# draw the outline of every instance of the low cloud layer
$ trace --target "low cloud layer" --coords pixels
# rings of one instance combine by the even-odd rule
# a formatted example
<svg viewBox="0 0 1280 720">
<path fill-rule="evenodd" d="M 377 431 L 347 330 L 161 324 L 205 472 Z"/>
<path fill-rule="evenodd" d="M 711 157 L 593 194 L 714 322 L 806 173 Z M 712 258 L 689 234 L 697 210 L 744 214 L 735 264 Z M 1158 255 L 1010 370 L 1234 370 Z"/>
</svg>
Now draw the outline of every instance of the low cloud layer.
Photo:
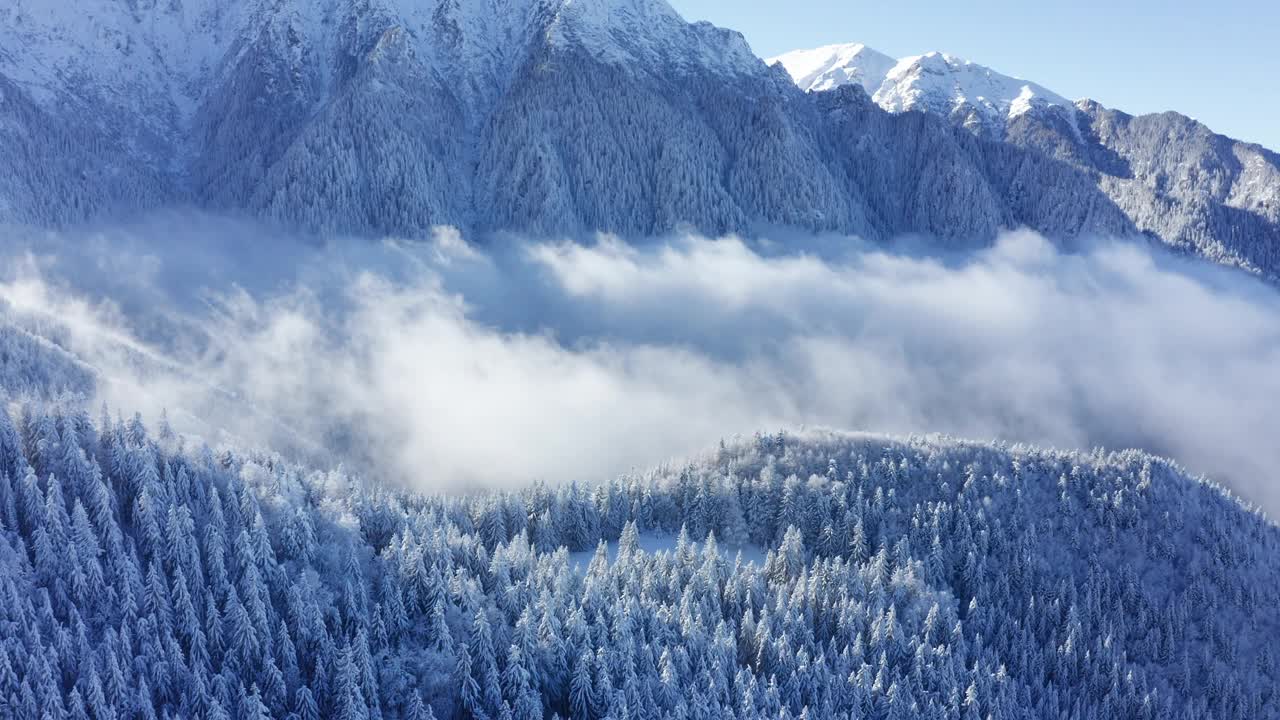
<svg viewBox="0 0 1280 720">
<path fill-rule="evenodd" d="M 223 258 L 207 278 L 192 272 L 180 230 L 161 243 L 152 227 L 99 236 L 96 243 L 14 236 L 9 249 L 19 258 L 0 290 L 14 312 L 52 314 L 71 327 L 69 347 L 104 373 L 100 399 L 121 410 L 167 408 L 175 426 L 208 438 L 249 439 L 304 452 L 332 451 L 370 473 L 431 488 L 597 479 L 699 450 L 731 434 L 815 425 L 898 433 L 933 432 L 1068 447 L 1143 447 L 1222 480 L 1256 502 L 1278 506 L 1280 359 L 1280 294 L 1239 273 L 1191 264 L 1134 245 L 1105 243 L 1068 255 L 1032 233 L 1008 233 L 990 250 L 949 262 L 825 242 L 808 254 L 791 238 L 765 246 L 686 235 L 633 247 L 605 237 L 589 245 L 506 240 L 481 253 L 448 229 L 421 244 L 335 242 L 310 247 L 282 238 L 246 237 L 247 228 L 225 226 L 200 232 L 199 250 Z M 234 234 L 258 254 L 252 274 L 226 260 L 219 234 Z M 90 281 L 91 269 L 127 261 L 149 269 L 144 276 Z"/>
</svg>

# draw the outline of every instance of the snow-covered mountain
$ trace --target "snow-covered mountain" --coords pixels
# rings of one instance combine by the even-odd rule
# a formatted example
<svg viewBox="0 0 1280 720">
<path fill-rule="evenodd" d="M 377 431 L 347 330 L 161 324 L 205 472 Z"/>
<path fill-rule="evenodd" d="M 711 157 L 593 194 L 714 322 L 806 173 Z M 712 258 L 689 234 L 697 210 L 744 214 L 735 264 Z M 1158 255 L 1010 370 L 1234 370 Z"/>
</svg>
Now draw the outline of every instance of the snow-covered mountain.
<svg viewBox="0 0 1280 720">
<path fill-rule="evenodd" d="M 780 64 L 803 91 L 820 92 L 855 84 L 866 91 L 877 105 L 891 113 L 918 111 L 944 118 L 978 136 L 1001 141 L 1059 160 L 1089 175 L 1135 227 L 1179 249 L 1276 277 L 1280 266 L 1280 157 L 1264 148 L 1218 135 L 1194 120 L 1172 112 L 1136 118 L 1089 100 L 1070 101 L 1034 82 L 1018 79 L 966 60 L 936 52 L 896 60 L 858 43 L 790 52 L 767 61 Z"/>
<path fill-rule="evenodd" d="M 558 235 L 606 230 L 631 237 L 661 233 L 687 223 L 706 233 L 751 232 L 765 225 L 842 232 L 880 241 L 905 234 L 932 236 L 946 248 L 986 244 L 1002 229 L 1025 226 L 1061 240 L 1092 234 L 1134 236 L 1143 232 L 1216 259 L 1280 275 L 1273 156 L 1232 148 L 1218 176 L 1198 168 L 1186 193 L 1158 175 L 1129 177 L 1102 163 L 1112 151 L 1089 146 L 1095 134 L 1037 85 L 1011 86 L 1003 77 L 940 55 L 895 64 L 864 48 L 835 52 L 838 62 L 809 61 L 817 88 L 861 78 L 827 93 L 805 94 L 785 74 L 755 57 L 739 34 L 703 23 L 687 23 L 663 0 L 215 0 L 66 3 L 16 0 L 0 8 L 0 198 L 0 221 L 54 226 L 183 205 L 260 218 L 305 231 L 420 235 L 443 223 L 477 234 L 501 229 Z M 1166 165 L 1171 152 L 1202 153 L 1171 134 L 1145 143 L 1157 156 L 1128 166 Z M 892 109 L 934 104 L 951 122 L 884 112 L 860 89 L 880 76 L 874 96 Z M 920 78 L 958 76 L 967 89 L 959 106 L 940 80 L 926 92 Z M 983 132 L 957 132 L 951 123 Z"/>
<path fill-rule="evenodd" d="M 496 0 L 463 4 L 454 0 L 246 0 L 198 5 L 99 3 L 70 20 L 62 10 L 26 0 L 5 10 L 0 65 L 0 149 L 16 161 L 0 169 L 0 218 L 25 222 L 60 224 L 176 203 L 247 214 L 312 231 L 419 234 L 440 223 L 467 229 L 570 233 L 600 230 L 644 236 L 689 223 L 707 232 L 748 231 L 762 224 L 848 232 L 879 240 L 906 233 L 930 234 L 949 244 L 982 244 L 1003 228 L 1025 225 L 1062 239 L 1085 233 L 1132 234 L 1133 227 L 1083 176 L 1068 177 L 1049 167 L 1037 172 L 1035 202 L 1008 195 L 1007 149 L 975 144 L 938 123 L 897 122 L 851 94 L 836 108 L 821 108 L 752 54 L 739 34 L 703 23 L 685 23 L 664 0 Z M 874 134 L 859 148 L 846 148 L 832 133 Z M 924 132 L 934 148 L 896 139 Z M 962 193 L 933 193 L 933 184 L 964 187 Z"/>
<path fill-rule="evenodd" d="M 843 44 L 790 52 L 767 60 L 767 64 L 781 63 L 799 87 L 807 91 L 822 91 L 853 83 L 862 86 L 878 105 L 891 112 L 918 110 L 940 114 L 973 131 L 1000 137 L 1009 121 L 1036 108 L 1057 107 L 1070 110 L 1074 105 L 1061 96 L 1035 83 L 1008 76 L 960 58 L 937 52 L 896 59 L 860 44 Z"/>
<path fill-rule="evenodd" d="M 891 70 L 898 64 L 898 60 L 859 43 L 851 43 L 824 46 L 812 49 L 798 50 L 765 60 L 770 66 L 780 61 L 799 87 L 807 91 L 821 91 L 855 83 L 862 86 L 873 98 Z"/>
</svg>

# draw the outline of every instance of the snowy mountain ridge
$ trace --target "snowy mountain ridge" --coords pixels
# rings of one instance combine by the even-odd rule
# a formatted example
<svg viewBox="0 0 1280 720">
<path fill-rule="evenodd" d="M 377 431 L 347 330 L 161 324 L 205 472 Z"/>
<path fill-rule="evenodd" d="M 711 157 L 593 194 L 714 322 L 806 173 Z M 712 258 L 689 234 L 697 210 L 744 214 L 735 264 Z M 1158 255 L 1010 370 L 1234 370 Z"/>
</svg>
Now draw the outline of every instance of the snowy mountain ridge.
<svg viewBox="0 0 1280 720">
<path fill-rule="evenodd" d="M 6 221 L 56 226 L 183 205 L 256 217 L 307 231 L 417 235 L 441 223 L 478 231 L 662 233 L 687 222 L 709 233 L 748 232 L 758 224 L 840 231 L 880 240 L 915 231 L 982 244 L 1003 228 L 1027 225 L 1067 238 L 1086 229 L 1120 235 L 1132 231 L 1118 214 L 1089 199 L 1066 219 L 998 197 L 1002 183 L 978 150 L 939 136 L 955 159 L 942 172 L 982 176 L 978 201 L 956 199 L 956 210 L 914 211 L 875 188 L 895 186 L 899 178 L 856 179 L 861 173 L 914 174 L 913 164 L 828 156 L 823 149 L 836 129 L 792 84 L 757 59 L 739 33 L 682 19 L 665 0 L 374 0 L 237 0 L 224 4 L 97 4 L 73 19 L 66 10 L 25 0 L 2 11 L 0 72 L 0 148 L 14 161 L 0 171 L 0 205 Z M 849 98 L 854 123 L 874 122 L 858 98 Z"/>
<path fill-rule="evenodd" d="M 1014 118 L 1038 108 L 1057 107 L 1074 110 L 1072 102 L 1038 84 L 999 73 L 989 68 L 949 54 L 935 52 L 895 59 L 859 43 L 830 45 L 810 50 L 798 50 L 768 59 L 767 64 L 781 63 L 802 90 L 823 91 L 853 83 L 861 85 L 879 106 L 890 112 L 918 110 L 950 117 L 964 127 L 999 137 Z"/>
<path fill-rule="evenodd" d="M 1082 235 L 1153 238 L 1180 250 L 1280 278 L 1280 166 L 1270 154 L 1165 116 L 1132 119 L 1094 106 L 1076 108 L 1047 90 L 937 53 L 898 62 L 858 45 L 808 54 L 802 79 L 829 92 L 805 94 L 784 72 L 755 57 L 740 34 L 705 23 L 686 23 L 665 0 L 252 0 L 63 4 L 16 0 L 0 9 L 0 193 L 0 221 L 39 226 L 69 226 L 183 206 L 259 219 L 305 232 L 419 236 L 442 224 L 479 234 L 506 231 L 548 235 L 612 232 L 627 237 L 655 236 L 686 225 L 708 234 L 753 233 L 766 226 L 841 233 L 876 241 L 921 234 L 950 249 L 984 246 L 1003 230 L 1026 227 L 1065 243 Z M 897 110 L 926 109 L 922 119 Z"/>
<path fill-rule="evenodd" d="M 1062 162 L 1093 178 L 1097 186 L 1139 231 L 1152 235 L 1176 249 L 1277 278 L 1280 247 L 1280 156 L 1260 146 L 1219 135 L 1193 119 L 1173 112 L 1133 116 L 1086 99 L 1073 102 L 1034 82 L 1022 80 L 938 51 L 897 60 L 856 43 L 790 52 L 767 61 L 782 66 L 800 89 L 812 94 L 828 93 L 851 85 L 863 88 L 877 106 L 893 114 L 917 111 L 942 118 L 980 138 L 1001 142 Z"/>
<path fill-rule="evenodd" d="M 69 87 L 115 94 L 121 98 L 170 102 L 179 119 L 190 117 L 220 70 L 246 54 L 262 33 L 278 34 L 286 46 L 300 52 L 319 49 L 333 53 L 341 41 L 393 26 L 403 27 L 418 56 L 439 73 L 462 84 L 509 75 L 539 31 L 551 44 L 576 44 L 607 60 L 637 64 L 679 57 L 685 48 L 666 39 L 697 36 L 711 26 L 687 24 L 665 0 L 297 0 L 188 0 L 184 2 L 92 2 L 89 7 L 32 0 L 15 0 L 0 10 L 0 71 L 45 102 Z M 753 68 L 757 61 L 740 35 L 728 52 L 703 47 L 684 59 L 705 61 L 729 72 Z M 154 110 L 143 105 L 134 110 Z"/>
<path fill-rule="evenodd" d="M 872 97 L 876 93 L 887 75 L 899 63 L 895 59 L 859 43 L 849 43 L 824 46 L 812 49 L 794 51 L 765 60 L 770 66 L 780 61 L 799 87 L 807 91 L 830 90 L 843 85 L 854 83 L 862 86 Z"/>
</svg>

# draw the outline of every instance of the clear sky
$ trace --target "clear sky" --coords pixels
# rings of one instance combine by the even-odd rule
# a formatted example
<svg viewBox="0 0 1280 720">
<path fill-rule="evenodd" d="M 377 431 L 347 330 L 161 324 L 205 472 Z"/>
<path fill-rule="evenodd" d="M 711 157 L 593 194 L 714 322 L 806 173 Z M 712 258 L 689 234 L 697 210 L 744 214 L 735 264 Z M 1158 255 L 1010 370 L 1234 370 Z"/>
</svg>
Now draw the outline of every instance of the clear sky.
<svg viewBox="0 0 1280 720">
<path fill-rule="evenodd" d="M 767 57 L 794 49 L 844 42 L 862 42 L 895 58 L 939 50 L 1036 82 L 1069 98 L 1090 97 L 1108 106 L 1136 114 L 1173 109 L 1196 118 L 1215 131 L 1280 151 L 1280 0 L 1083 0 L 1044 2 L 1033 0 L 917 0 L 910 3 L 860 0 L 669 0 L 687 19 L 708 21 L 741 31 L 758 54 Z"/>
</svg>

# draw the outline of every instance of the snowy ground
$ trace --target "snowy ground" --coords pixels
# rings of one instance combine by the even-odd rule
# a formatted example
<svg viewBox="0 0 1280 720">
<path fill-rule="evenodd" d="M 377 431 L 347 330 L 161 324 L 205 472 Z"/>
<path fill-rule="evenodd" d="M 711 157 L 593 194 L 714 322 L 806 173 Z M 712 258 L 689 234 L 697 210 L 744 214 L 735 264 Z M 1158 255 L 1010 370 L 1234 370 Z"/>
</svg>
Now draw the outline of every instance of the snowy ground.
<svg viewBox="0 0 1280 720">
<path fill-rule="evenodd" d="M 717 542 L 720 551 L 730 563 L 734 562 L 740 553 L 744 565 L 753 562 L 762 567 L 767 553 L 765 549 L 753 544 L 737 547 Z M 677 536 L 669 534 L 642 533 L 638 542 L 642 551 L 649 554 L 655 554 L 661 552 L 673 552 L 677 543 Z M 595 548 L 588 550 L 569 553 L 570 565 L 577 567 L 580 572 L 584 572 L 594 558 Z M 618 541 L 607 542 L 610 564 L 617 558 Z M 702 543 L 693 543 L 696 552 L 701 554 Z"/>
</svg>

